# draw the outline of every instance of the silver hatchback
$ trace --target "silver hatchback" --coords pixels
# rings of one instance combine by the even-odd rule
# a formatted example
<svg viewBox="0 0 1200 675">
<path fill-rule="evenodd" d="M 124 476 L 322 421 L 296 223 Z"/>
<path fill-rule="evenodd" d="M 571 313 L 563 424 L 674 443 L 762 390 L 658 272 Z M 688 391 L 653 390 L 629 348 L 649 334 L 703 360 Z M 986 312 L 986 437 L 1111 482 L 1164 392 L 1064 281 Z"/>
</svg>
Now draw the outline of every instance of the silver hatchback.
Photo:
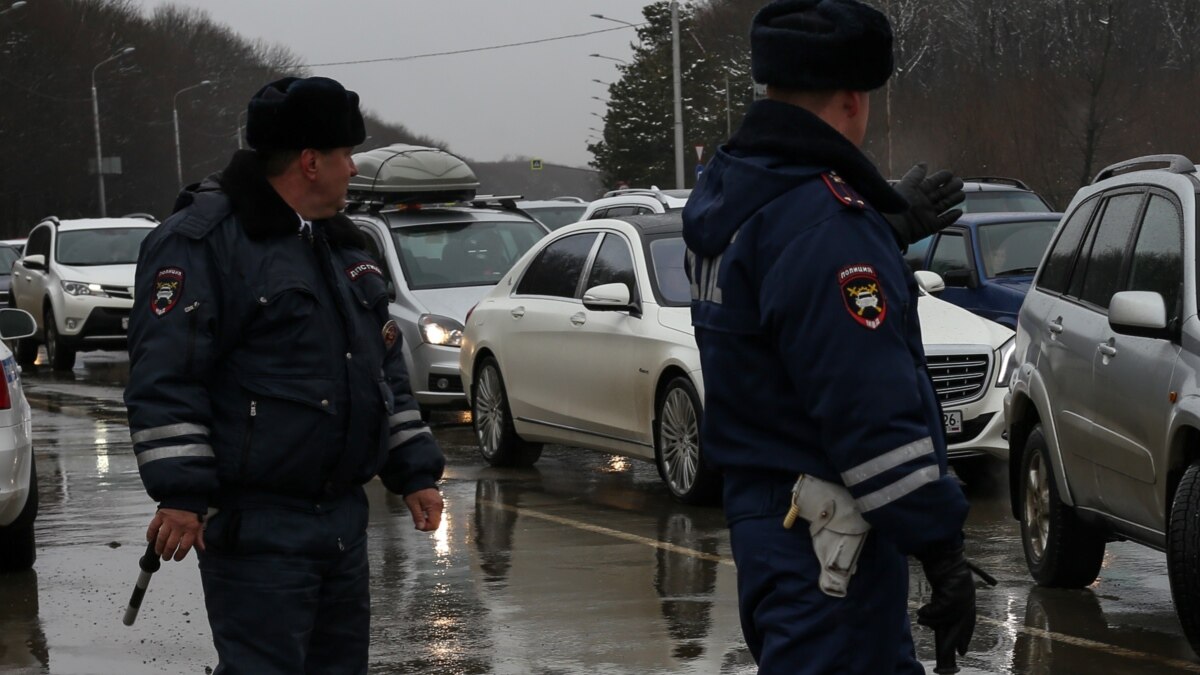
<svg viewBox="0 0 1200 675">
<path fill-rule="evenodd" d="M 1025 556 L 1031 574 L 1040 585 L 1078 588 L 1091 584 L 1099 575 L 1107 541 L 1128 539 L 1167 553 L 1171 587 L 1181 622 L 1193 649 L 1200 651 L 1200 382 L 1200 320 L 1197 316 L 1196 205 L 1200 179 L 1195 163 L 1179 155 L 1143 157 L 1107 168 L 1074 196 L 1019 313 L 1016 340 L 1016 365 L 1005 406 L 1010 446 L 1010 485 L 1014 515 L 1020 520 Z"/>
</svg>

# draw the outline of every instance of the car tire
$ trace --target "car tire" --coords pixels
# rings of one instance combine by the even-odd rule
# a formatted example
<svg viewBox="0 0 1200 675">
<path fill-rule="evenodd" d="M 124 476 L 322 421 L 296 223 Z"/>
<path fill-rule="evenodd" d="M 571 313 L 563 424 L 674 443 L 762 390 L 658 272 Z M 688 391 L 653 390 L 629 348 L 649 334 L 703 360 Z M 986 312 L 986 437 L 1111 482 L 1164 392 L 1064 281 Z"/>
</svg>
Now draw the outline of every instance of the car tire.
<svg viewBox="0 0 1200 675">
<path fill-rule="evenodd" d="M 29 337 L 17 340 L 14 349 L 14 356 L 18 364 L 22 366 L 33 366 L 37 360 L 39 344 L 35 337 Z"/>
<path fill-rule="evenodd" d="M 660 473 L 673 497 L 681 503 L 696 505 L 713 505 L 719 497 L 721 482 L 719 473 L 712 469 L 702 455 L 700 444 L 700 426 L 702 418 L 702 408 L 698 393 L 689 379 L 681 376 L 671 380 L 663 390 L 657 401 L 654 425 L 655 455 Z"/>
<path fill-rule="evenodd" d="M 47 306 L 44 315 L 44 328 L 48 362 L 54 371 L 69 371 L 73 369 L 76 358 L 76 349 L 65 344 L 58 332 L 53 310 Z"/>
<path fill-rule="evenodd" d="M 516 433 L 504 383 L 497 360 L 486 356 L 479 365 L 472 386 L 472 422 L 481 456 L 492 466 L 503 467 L 528 467 L 534 465 L 540 457 L 543 444 L 524 441 Z"/>
<path fill-rule="evenodd" d="M 1050 460 L 1049 450 L 1040 424 L 1034 427 L 1027 440 L 1022 460 L 1022 471 L 1019 491 L 1021 536 L 1028 569 L 1037 583 L 1046 587 L 1082 588 L 1092 583 L 1098 577 L 1107 541 L 1102 532 L 1080 520 L 1072 508 L 1061 501 Z"/>
<path fill-rule="evenodd" d="M 1200 519 L 1200 463 L 1193 463 L 1185 472 L 1177 488 L 1170 510 L 1167 543 L 1168 576 L 1177 613 L 1185 635 L 1194 651 L 1200 654 Z"/>
<path fill-rule="evenodd" d="M 29 490 L 25 505 L 16 519 L 8 526 L 0 527 L 0 572 L 16 572 L 28 570 L 33 566 L 36 558 L 34 523 L 38 509 L 38 486 L 35 466 L 31 464 L 29 480 Z"/>
</svg>

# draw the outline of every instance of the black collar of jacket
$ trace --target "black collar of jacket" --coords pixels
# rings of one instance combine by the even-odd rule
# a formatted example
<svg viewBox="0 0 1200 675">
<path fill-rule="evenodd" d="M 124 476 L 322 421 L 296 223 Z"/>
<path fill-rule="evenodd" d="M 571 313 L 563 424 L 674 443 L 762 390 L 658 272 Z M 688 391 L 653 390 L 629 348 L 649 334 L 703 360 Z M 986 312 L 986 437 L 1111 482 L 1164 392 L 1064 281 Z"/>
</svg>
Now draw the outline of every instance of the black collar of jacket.
<svg viewBox="0 0 1200 675">
<path fill-rule="evenodd" d="M 779 156 L 801 165 L 827 166 L 838 173 L 876 209 L 884 213 L 900 213 L 908 210 L 908 204 L 886 181 L 871 162 L 855 145 L 813 113 L 803 108 L 782 102 L 765 99 L 753 103 L 747 113 L 741 126 L 730 140 L 726 148 L 737 154 Z"/>
<path fill-rule="evenodd" d="M 276 237 L 296 236 L 299 226 L 298 215 L 279 195 L 268 181 L 261 160 L 254 150 L 240 150 L 234 154 L 230 162 L 217 178 L 223 192 L 227 195 L 244 230 L 250 239 L 258 241 Z M 365 248 L 365 237 L 344 214 L 340 213 L 331 218 L 317 221 L 315 230 L 325 232 L 332 246 Z"/>
</svg>

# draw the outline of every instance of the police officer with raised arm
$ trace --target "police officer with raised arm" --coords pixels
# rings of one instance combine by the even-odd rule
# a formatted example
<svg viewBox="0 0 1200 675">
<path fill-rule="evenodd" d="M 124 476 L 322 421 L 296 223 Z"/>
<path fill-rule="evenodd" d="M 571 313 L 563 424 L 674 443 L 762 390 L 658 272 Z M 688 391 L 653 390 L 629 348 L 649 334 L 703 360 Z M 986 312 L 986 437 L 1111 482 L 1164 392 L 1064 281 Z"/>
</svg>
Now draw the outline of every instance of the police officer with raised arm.
<svg viewBox="0 0 1200 675">
<path fill-rule="evenodd" d="M 724 473 L 724 503 L 738 575 L 740 614 L 744 635 L 761 673 L 867 675 L 924 672 L 914 653 L 907 603 L 909 554 L 920 559 L 932 590 L 932 600 L 918 611 L 918 622 L 936 629 L 942 654 L 965 653 L 975 625 L 975 589 L 963 551 L 962 529 L 969 505 L 948 468 L 940 408 L 926 368 L 917 311 L 918 287 L 898 248 L 951 222 L 959 213 L 942 213 L 961 199 L 961 182 L 942 172 L 926 179 L 919 165 L 894 190 L 861 151 L 873 92 L 884 85 L 893 71 L 891 27 L 883 14 L 855 0 L 776 0 L 755 15 L 751 32 L 753 77 L 767 86 L 767 98 L 753 103 L 741 127 L 706 168 L 683 213 L 693 298 L 692 315 L 707 387 L 702 437 L 703 457 Z"/>
<path fill-rule="evenodd" d="M 248 103 L 246 141 L 253 150 L 239 151 L 223 171 L 182 192 L 173 215 L 145 240 L 137 264 L 135 303 L 130 320 L 130 381 L 125 394 L 137 462 L 146 490 L 159 506 L 146 535 L 163 559 L 181 560 L 195 546 L 221 674 L 367 673 L 370 607 L 366 534 L 368 507 L 363 485 L 378 474 L 387 488 L 404 496 L 417 530 L 432 531 L 439 526 L 443 502 L 437 487 L 445 461 L 413 398 L 396 323 L 388 317 L 386 284 L 378 264 L 364 251 L 362 235 L 343 214 L 348 184 L 356 169 L 350 152 L 366 136 L 357 96 L 332 79 L 287 77 L 264 86 Z"/>
</svg>

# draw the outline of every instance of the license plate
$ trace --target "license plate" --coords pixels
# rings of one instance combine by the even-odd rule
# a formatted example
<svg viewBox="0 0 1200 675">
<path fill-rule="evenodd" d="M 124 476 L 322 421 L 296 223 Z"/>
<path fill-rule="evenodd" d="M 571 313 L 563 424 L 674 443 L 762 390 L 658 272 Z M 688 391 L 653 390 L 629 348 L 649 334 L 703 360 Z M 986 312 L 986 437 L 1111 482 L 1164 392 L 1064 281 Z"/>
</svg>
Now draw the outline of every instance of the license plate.
<svg viewBox="0 0 1200 675">
<path fill-rule="evenodd" d="M 962 426 L 963 420 L 961 411 L 946 411 L 942 413 L 944 427 L 947 434 L 957 434 L 962 432 Z"/>
<path fill-rule="evenodd" d="M 122 330 L 128 330 L 129 321 L 129 317 L 122 317 L 121 322 Z"/>
</svg>

